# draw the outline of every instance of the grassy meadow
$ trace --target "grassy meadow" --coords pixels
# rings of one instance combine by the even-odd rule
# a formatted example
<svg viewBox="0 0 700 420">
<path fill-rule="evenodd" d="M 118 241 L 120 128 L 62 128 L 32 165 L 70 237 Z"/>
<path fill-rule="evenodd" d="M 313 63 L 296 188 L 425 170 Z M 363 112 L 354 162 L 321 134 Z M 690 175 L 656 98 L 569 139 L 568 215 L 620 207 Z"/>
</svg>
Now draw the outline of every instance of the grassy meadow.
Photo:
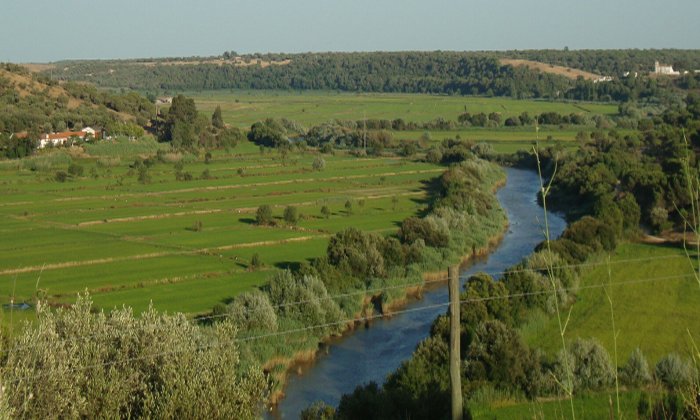
<svg viewBox="0 0 700 420">
<path fill-rule="evenodd" d="M 605 256 L 591 262 L 597 265 L 586 268 L 580 279 L 581 290 L 572 308 L 565 335 L 568 342 L 577 338 L 597 338 L 613 358 L 614 345 L 610 306 L 604 289 L 596 286 L 607 283 L 612 284 L 607 289 L 613 303 L 615 326 L 619 334 L 617 340 L 618 364 L 623 365 L 636 347 L 640 348 L 652 366 L 671 350 L 688 357 L 692 354 L 691 335 L 696 343 L 700 343 L 700 327 L 697 302 L 700 297 L 700 285 L 692 276 L 691 266 L 683 249 L 668 246 L 641 244 L 622 244 L 616 250 L 608 267 Z M 523 328 L 523 335 L 529 345 L 540 347 L 552 356 L 562 348 L 556 317 L 549 318 L 534 316 L 530 323 Z M 610 267 L 610 280 L 607 274 Z"/>
<path fill-rule="evenodd" d="M 285 157 L 274 151 L 262 152 L 246 141 L 229 152 L 215 152 L 209 164 L 200 156 L 167 154 L 172 161 L 155 163 L 148 171 L 150 183 L 138 182 L 138 172 L 129 167 L 140 152 L 162 146 L 146 139 L 129 153 L 124 142 L 87 147 L 85 151 L 49 150 L 28 161 L 0 162 L 0 176 L 3 193 L 0 199 L 0 301 L 32 302 L 38 294 L 57 304 L 74 302 L 77 292 L 89 291 L 98 307 L 132 306 L 138 312 L 152 304 L 159 310 L 201 313 L 241 292 L 263 284 L 273 269 L 288 267 L 324 254 L 329 236 L 348 226 L 381 233 L 395 232 L 400 221 L 423 210 L 427 194 L 426 183 L 444 171 L 440 166 L 400 158 L 358 158 L 341 154 L 323 156 L 327 164 L 323 171 L 312 171 L 313 153 L 293 153 Z M 274 227 L 260 227 L 254 223 L 256 208 L 263 204 L 271 205 L 278 224 Z M 67 170 L 69 162 L 83 167 L 83 174 L 60 183 L 55 179 L 56 171 Z M 295 205 L 303 217 L 295 226 L 285 224 L 282 217 L 285 206 Z M 174 165 L 179 160 L 193 180 L 176 181 Z M 248 265 L 256 252 L 265 265 L 254 271 Z M 328 219 L 322 216 L 320 210 L 326 204 L 332 213 Z M 344 206 L 349 200 L 353 207 L 349 213 Z"/>
<path fill-rule="evenodd" d="M 557 112 L 563 114 L 579 113 L 612 116 L 619 112 L 616 104 L 560 102 L 539 100 L 411 94 L 347 93 L 308 91 L 235 91 L 216 91 L 186 92 L 186 95 L 194 98 L 200 111 L 210 116 L 217 106 L 221 106 L 224 122 L 247 130 L 254 122 L 270 117 L 294 120 L 308 128 L 331 120 L 394 119 L 401 118 L 407 121 L 422 123 L 440 118 L 455 121 L 460 114 L 466 111 L 473 113 L 500 113 L 503 119 L 517 116 L 524 112 L 534 115 L 546 112 Z M 491 143 L 498 152 L 508 153 L 531 148 L 532 143 L 538 140 L 545 145 L 561 144 L 565 147 L 575 147 L 574 139 L 579 131 L 591 131 L 593 127 L 562 126 L 542 126 L 537 134 L 534 126 L 493 128 L 469 127 L 446 131 L 436 130 L 428 131 L 432 140 L 439 141 L 449 137 Z M 416 140 L 426 132 L 422 131 L 394 131 L 394 138 Z"/>
</svg>

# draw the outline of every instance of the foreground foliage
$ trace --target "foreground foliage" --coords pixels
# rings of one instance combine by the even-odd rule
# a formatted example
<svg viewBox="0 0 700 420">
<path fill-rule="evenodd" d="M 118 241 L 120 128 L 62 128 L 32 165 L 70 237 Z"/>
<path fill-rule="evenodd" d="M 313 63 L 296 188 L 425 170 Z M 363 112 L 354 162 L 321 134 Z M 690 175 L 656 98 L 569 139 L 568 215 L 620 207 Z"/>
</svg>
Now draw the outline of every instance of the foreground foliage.
<svg viewBox="0 0 700 420">
<path fill-rule="evenodd" d="M 90 298 L 84 295 L 71 307 L 54 311 L 42 307 L 38 309 L 36 326 L 27 325 L 20 335 L 10 342 L 1 370 L 8 409 L 13 416 L 27 418 L 79 417 L 212 418 L 253 418 L 267 395 L 266 379 L 258 368 L 242 368 L 236 342 L 236 330 L 231 322 L 222 322 L 211 328 L 198 327 L 181 315 L 163 315 L 151 309 L 136 318 L 128 308 L 115 310 L 110 313 L 93 313 Z"/>
</svg>

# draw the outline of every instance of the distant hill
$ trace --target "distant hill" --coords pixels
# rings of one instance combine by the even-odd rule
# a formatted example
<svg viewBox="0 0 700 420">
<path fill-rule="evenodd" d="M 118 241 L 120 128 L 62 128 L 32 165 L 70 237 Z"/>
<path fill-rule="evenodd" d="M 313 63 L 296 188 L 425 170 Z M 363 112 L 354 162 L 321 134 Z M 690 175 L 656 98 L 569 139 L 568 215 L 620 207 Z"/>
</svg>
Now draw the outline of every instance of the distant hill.
<svg viewBox="0 0 700 420">
<path fill-rule="evenodd" d="M 118 123 L 128 122 L 144 126 L 154 114 L 154 105 L 146 98 L 134 92 L 124 93 L 116 93 L 98 89 L 93 86 L 82 83 L 60 83 L 41 74 L 33 73 L 21 66 L 10 64 L 0 64 L 0 132 L 9 134 L 25 131 L 35 134 L 92 126 L 103 128 Z"/>
<path fill-rule="evenodd" d="M 125 88 L 156 93 L 222 89 L 327 90 L 354 92 L 417 93 L 461 95 L 502 96 L 517 98 L 532 98 L 619 101 L 657 96 L 659 89 L 677 88 L 682 84 L 673 82 L 657 84 L 647 80 L 622 80 L 626 72 L 638 72 L 643 76 L 653 69 L 654 61 L 671 64 L 679 70 L 700 68 L 700 50 L 527 50 L 494 52 L 374 52 L 340 53 L 262 54 L 235 56 L 113 60 L 60 61 L 41 73 L 63 81 L 86 81 L 102 87 Z M 604 84 L 593 83 L 602 76 L 611 76 L 614 80 Z"/>
</svg>

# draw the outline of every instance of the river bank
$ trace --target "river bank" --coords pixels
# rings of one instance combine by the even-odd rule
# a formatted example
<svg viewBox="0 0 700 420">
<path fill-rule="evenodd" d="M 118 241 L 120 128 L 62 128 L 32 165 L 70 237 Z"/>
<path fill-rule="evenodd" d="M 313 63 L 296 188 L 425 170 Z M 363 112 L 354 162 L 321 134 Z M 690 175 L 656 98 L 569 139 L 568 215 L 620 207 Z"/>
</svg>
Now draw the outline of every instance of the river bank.
<svg viewBox="0 0 700 420">
<path fill-rule="evenodd" d="M 356 386 L 370 381 L 383 382 L 387 374 L 395 370 L 402 361 L 410 357 L 418 342 L 428 335 L 432 321 L 446 309 L 442 305 L 447 299 L 447 290 L 436 282 L 436 287 L 425 287 L 421 289 L 422 300 L 407 298 L 401 307 L 409 311 L 376 320 L 370 328 L 356 328 L 353 333 L 326 342 L 313 360 L 295 365 L 287 377 L 286 397 L 280 402 L 272 416 L 280 418 L 296 418 L 302 409 L 319 399 L 336 406 L 342 394 L 351 392 Z M 485 271 L 495 276 L 531 253 L 533 248 L 542 240 L 540 222 L 543 210 L 536 202 L 539 180 L 534 172 L 508 167 L 508 184 L 497 192 L 498 199 L 506 213 L 510 224 L 494 245 L 495 251 L 479 258 L 469 257 L 468 268 L 464 268 L 461 273 L 462 280 L 479 271 Z M 550 226 L 553 237 L 557 235 L 565 228 L 565 221 L 557 215 L 550 214 Z M 439 272 L 425 274 L 430 279 L 445 278 Z"/>
</svg>

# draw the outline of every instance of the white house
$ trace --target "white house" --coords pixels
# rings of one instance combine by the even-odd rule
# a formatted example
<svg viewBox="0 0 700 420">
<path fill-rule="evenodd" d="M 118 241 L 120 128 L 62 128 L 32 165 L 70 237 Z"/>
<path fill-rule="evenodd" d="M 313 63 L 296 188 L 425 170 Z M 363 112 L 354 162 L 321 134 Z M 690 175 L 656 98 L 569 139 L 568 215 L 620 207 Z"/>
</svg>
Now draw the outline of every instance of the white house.
<svg viewBox="0 0 700 420">
<path fill-rule="evenodd" d="M 56 146 L 65 144 L 72 139 L 83 139 L 87 137 L 97 138 L 97 131 L 90 127 L 87 127 L 79 131 L 69 131 L 56 133 L 42 134 L 39 139 L 39 143 L 38 148 L 44 148 L 49 145 Z"/>
<path fill-rule="evenodd" d="M 661 64 L 657 61 L 655 61 L 654 74 L 661 75 L 680 75 L 680 72 L 674 70 L 672 66 L 673 65 L 669 65 Z"/>
</svg>

